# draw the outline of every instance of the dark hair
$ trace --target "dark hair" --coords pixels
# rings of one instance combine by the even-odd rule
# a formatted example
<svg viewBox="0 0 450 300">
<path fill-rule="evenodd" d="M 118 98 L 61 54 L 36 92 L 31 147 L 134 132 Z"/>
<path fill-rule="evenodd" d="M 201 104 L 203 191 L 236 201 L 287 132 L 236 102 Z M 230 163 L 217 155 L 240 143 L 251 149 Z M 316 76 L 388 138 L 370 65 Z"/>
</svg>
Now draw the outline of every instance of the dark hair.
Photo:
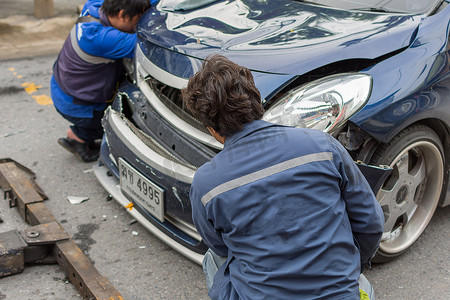
<svg viewBox="0 0 450 300">
<path fill-rule="evenodd" d="M 124 9 L 124 15 L 132 18 L 137 15 L 143 14 L 150 6 L 150 0 L 105 0 L 101 7 L 104 13 L 108 16 L 117 16 L 120 10 Z"/>
<path fill-rule="evenodd" d="M 226 137 L 241 130 L 243 125 L 252 121 L 261 119 L 264 112 L 261 102 L 260 94 L 254 83 L 253 77 L 249 69 L 236 64 L 224 56 L 220 55 L 212 55 L 205 60 L 203 64 L 202 69 L 189 79 L 187 87 L 181 91 L 183 100 L 188 108 L 197 119 L 207 127 L 211 127 L 222 136 Z"/>
</svg>

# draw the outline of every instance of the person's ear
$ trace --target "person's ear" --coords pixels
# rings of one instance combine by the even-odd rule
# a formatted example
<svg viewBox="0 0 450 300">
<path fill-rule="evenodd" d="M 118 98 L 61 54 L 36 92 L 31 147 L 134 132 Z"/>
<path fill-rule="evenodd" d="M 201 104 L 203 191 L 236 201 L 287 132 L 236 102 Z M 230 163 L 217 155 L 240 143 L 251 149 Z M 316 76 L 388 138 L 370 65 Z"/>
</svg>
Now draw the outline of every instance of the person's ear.
<svg viewBox="0 0 450 300">
<path fill-rule="evenodd" d="M 125 10 L 123 9 L 121 9 L 118 14 L 119 20 L 122 22 L 126 22 L 127 20 L 127 15 L 126 17 Z"/>
<path fill-rule="evenodd" d="M 222 136 L 215 130 L 211 127 L 207 127 L 207 128 L 213 137 L 219 142 L 223 144 L 225 143 L 226 137 Z"/>
</svg>

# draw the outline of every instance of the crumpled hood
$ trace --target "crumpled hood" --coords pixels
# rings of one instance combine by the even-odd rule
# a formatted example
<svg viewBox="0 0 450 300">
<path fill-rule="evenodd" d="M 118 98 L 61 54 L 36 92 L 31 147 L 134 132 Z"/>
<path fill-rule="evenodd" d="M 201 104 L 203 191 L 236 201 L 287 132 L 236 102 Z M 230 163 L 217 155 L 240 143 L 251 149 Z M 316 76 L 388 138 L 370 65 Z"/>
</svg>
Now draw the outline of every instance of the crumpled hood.
<svg viewBox="0 0 450 300">
<path fill-rule="evenodd" d="M 219 53 L 225 55 L 235 62 L 255 71 L 295 75 L 299 75 L 333 62 L 356 58 L 373 59 L 410 45 L 421 20 L 421 16 L 401 15 L 367 12 L 346 11 L 318 6 L 287 0 L 273 0 L 269 1 L 253 0 L 219 1 L 196 10 L 180 11 L 174 10 L 181 1 L 175 0 L 161 0 L 158 4 L 147 12 L 141 19 L 138 34 L 141 40 L 190 57 L 204 59 L 209 55 Z"/>
</svg>

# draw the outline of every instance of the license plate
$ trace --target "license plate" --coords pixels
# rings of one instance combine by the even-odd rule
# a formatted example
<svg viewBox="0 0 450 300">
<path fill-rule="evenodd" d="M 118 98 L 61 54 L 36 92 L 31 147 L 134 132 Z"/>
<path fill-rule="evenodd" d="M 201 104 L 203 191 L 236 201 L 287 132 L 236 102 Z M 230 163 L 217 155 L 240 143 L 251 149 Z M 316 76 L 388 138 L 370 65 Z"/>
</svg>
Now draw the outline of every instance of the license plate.
<svg viewBox="0 0 450 300">
<path fill-rule="evenodd" d="M 137 203 L 162 222 L 164 221 L 164 190 L 159 187 L 149 180 L 139 172 L 128 164 L 123 159 L 119 158 L 120 181 L 120 185 L 122 192 L 129 196 L 133 202 Z"/>
</svg>

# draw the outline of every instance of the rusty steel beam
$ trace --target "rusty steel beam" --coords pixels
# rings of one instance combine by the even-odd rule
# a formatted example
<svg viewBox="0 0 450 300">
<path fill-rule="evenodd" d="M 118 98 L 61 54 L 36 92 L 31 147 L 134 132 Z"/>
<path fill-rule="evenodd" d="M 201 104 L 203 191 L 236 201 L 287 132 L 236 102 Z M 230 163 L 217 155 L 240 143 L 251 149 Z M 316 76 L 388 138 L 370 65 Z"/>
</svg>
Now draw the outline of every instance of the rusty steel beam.
<svg viewBox="0 0 450 300">
<path fill-rule="evenodd" d="M 6 232 L 0 233 L 0 277 L 7 276 L 23 272 L 26 263 L 41 264 L 57 263 L 53 253 L 53 247 L 56 242 L 69 239 L 69 235 L 65 232 L 57 222 L 52 223 L 37 225 L 21 231 L 14 230 Z"/>
<path fill-rule="evenodd" d="M 48 209 L 43 202 L 46 197 L 40 188 L 34 183 L 31 174 L 19 164 L 13 161 L 6 159 L 0 159 L 0 187 L 4 193 L 5 199 L 9 200 L 11 207 L 17 207 L 22 218 L 31 225 L 35 226 L 41 224 L 46 227 L 50 223 L 55 222 L 60 228 L 66 234 L 62 227 Z M 90 261 L 72 239 L 56 240 L 53 249 L 53 254 L 57 262 L 67 275 L 69 279 L 85 300 L 86 299 L 124 300 L 121 295 L 110 282 L 107 278 L 101 275 L 95 268 Z"/>
<path fill-rule="evenodd" d="M 27 246 L 26 242 L 21 238 L 20 234 L 16 231 L 9 231 L 0 234 L 0 277 L 19 273 L 24 271 L 24 266 L 25 262 L 24 255 L 24 251 Z"/>
<path fill-rule="evenodd" d="M 27 204 L 40 203 L 44 201 L 44 199 L 34 188 L 33 184 L 31 183 L 29 174 L 25 174 L 16 164 L 15 162 L 6 162 L 0 164 L 0 185 L 4 193 L 5 199 L 9 201 L 10 208 L 11 207 L 17 206 L 20 214 L 26 222 Z"/>
</svg>

